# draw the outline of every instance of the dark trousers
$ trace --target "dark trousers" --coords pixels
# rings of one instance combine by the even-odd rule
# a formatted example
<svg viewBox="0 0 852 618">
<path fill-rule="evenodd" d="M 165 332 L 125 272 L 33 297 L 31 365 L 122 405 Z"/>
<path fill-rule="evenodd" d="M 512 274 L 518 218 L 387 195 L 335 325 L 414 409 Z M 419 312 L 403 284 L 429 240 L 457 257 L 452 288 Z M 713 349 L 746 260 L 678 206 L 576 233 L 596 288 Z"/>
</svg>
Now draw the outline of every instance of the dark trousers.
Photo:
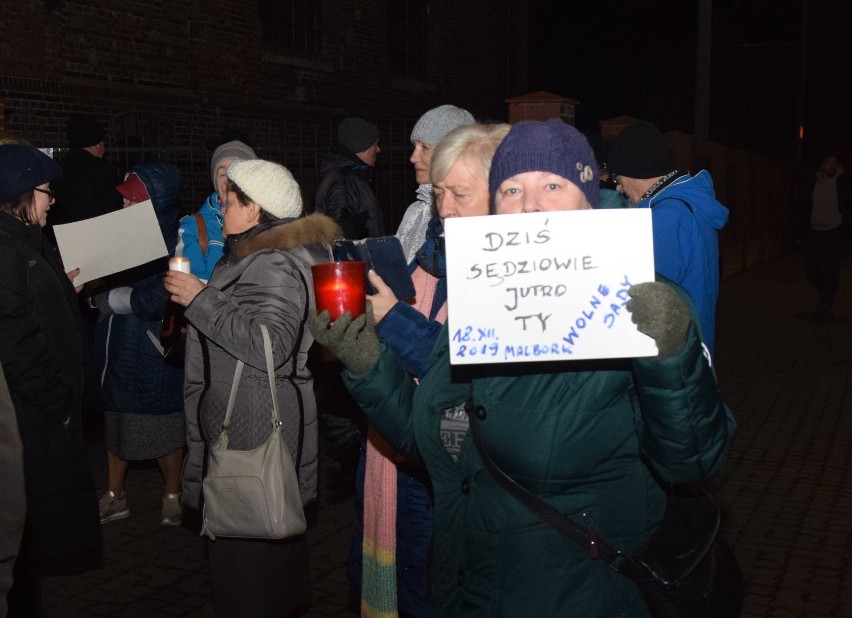
<svg viewBox="0 0 852 618">
<path fill-rule="evenodd" d="M 36 557 L 36 548 L 31 525 L 26 525 L 24 531 L 19 552 L 13 568 L 13 584 L 8 593 L 8 618 L 33 618 L 40 615 L 41 591 L 41 578 Z"/>
<path fill-rule="evenodd" d="M 843 239 L 841 229 L 837 228 L 829 231 L 821 231 L 809 230 L 803 245 L 803 257 L 805 272 L 811 284 L 816 290 L 819 296 L 818 311 L 830 311 L 834 303 L 838 286 Z"/>
<path fill-rule="evenodd" d="M 220 537 L 208 543 L 208 556 L 211 572 L 211 581 L 215 614 L 219 618 L 244 616 L 256 618 L 289 618 L 303 615 L 310 605 L 311 593 L 306 535 L 279 540 L 257 540 Z"/>
</svg>

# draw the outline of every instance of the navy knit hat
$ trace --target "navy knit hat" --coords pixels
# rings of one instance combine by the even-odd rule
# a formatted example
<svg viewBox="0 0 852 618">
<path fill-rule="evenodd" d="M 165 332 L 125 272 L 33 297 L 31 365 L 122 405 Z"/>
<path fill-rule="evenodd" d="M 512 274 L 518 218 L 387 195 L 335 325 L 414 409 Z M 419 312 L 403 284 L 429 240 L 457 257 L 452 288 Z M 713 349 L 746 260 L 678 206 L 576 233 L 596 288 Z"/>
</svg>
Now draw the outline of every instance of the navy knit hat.
<svg viewBox="0 0 852 618">
<path fill-rule="evenodd" d="M 379 128 L 371 122 L 359 117 L 349 117 L 340 122 L 337 132 L 337 141 L 354 153 L 359 153 L 369 148 L 378 141 L 380 134 Z"/>
<path fill-rule="evenodd" d="M 671 152 L 658 127 L 653 123 L 646 121 L 638 121 L 623 130 L 612 142 L 606 164 L 608 170 L 615 174 L 637 179 L 649 179 L 663 176 L 675 169 Z"/>
<path fill-rule="evenodd" d="M 69 118 L 67 124 L 67 134 L 70 148 L 83 148 L 97 145 L 105 139 L 105 133 L 99 122 L 90 116 L 81 114 L 72 114 Z"/>
<path fill-rule="evenodd" d="M 16 144 L 0 145 L 0 203 L 6 203 L 11 202 L 28 191 L 42 184 L 56 180 L 62 176 L 62 167 L 48 156 L 32 146 Z"/>
<path fill-rule="evenodd" d="M 489 188 L 493 212 L 494 198 L 498 188 L 506 179 L 521 173 L 534 171 L 549 172 L 567 179 L 579 188 L 593 209 L 599 205 L 599 187 L 598 168 L 593 151 L 585 137 L 573 127 L 558 119 L 550 119 L 546 121 L 522 121 L 514 125 L 498 147 L 494 155 L 489 176 Z"/>
</svg>

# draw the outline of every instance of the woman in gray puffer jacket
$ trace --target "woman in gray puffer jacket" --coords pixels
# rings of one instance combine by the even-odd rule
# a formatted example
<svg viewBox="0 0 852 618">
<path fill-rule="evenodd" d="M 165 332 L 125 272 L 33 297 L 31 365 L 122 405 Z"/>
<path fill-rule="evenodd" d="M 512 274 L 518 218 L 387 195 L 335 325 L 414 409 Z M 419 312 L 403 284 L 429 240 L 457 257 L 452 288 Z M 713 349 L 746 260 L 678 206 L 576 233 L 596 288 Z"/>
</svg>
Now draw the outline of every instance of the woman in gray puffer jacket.
<svg viewBox="0 0 852 618">
<path fill-rule="evenodd" d="M 186 507 L 201 509 L 201 486 L 206 450 L 219 439 L 238 359 L 245 363 L 229 428 L 229 449 L 246 450 L 257 448 L 269 437 L 272 405 L 260 326 L 265 324 L 271 337 L 278 400 L 287 443 L 298 474 L 303 505 L 315 501 L 317 488 L 317 421 L 312 375 L 306 367 L 307 353 L 314 339 L 305 325 L 309 308 L 314 305 L 311 264 L 330 260 L 330 244 L 341 232 L 331 218 L 317 214 L 303 218 L 299 186 L 285 167 L 266 160 L 238 161 L 228 169 L 228 186 L 223 214 L 226 249 L 207 285 L 191 275 L 170 271 L 164 284 L 174 301 L 184 306 L 189 328 L 186 356 L 185 407 L 189 451 L 184 467 L 182 502 Z M 306 535 L 279 540 L 267 540 L 218 537 L 208 543 L 216 615 L 286 616 L 299 614 L 310 601 Z"/>
</svg>

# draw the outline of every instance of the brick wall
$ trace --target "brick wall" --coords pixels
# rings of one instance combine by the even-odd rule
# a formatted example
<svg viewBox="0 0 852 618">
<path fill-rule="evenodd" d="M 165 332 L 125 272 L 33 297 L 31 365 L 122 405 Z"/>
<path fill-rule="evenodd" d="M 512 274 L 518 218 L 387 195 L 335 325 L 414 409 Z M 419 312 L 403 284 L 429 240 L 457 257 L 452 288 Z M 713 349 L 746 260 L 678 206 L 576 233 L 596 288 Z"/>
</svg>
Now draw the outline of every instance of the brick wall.
<svg viewBox="0 0 852 618">
<path fill-rule="evenodd" d="M 68 113 L 81 111 L 95 115 L 108 129 L 108 154 L 123 168 L 142 157 L 164 158 L 180 165 L 184 174 L 183 202 L 188 210 L 210 192 L 209 157 L 203 143 L 226 128 L 237 127 L 251 135 L 262 156 L 292 166 L 310 204 L 317 179 L 317 167 L 332 140 L 337 122 L 346 115 L 359 114 L 375 120 L 382 130 L 382 152 L 376 171 L 376 189 L 390 230 L 395 228 L 416 187 L 410 169 L 408 135 L 412 124 L 424 110 L 448 102 L 465 107 L 480 119 L 506 119 L 504 99 L 527 91 L 526 4 L 523 0 L 435 0 L 429 3 L 428 73 L 414 78 L 391 74 L 388 67 L 387 0 L 322 0 L 323 51 L 313 57 L 262 49 L 257 0 L 64 0 L 60 2 L 16 0 L 16 10 L 4 12 L 4 35 L 0 41 L 0 100 L 7 132 L 41 147 L 66 147 L 64 127 Z"/>
</svg>

